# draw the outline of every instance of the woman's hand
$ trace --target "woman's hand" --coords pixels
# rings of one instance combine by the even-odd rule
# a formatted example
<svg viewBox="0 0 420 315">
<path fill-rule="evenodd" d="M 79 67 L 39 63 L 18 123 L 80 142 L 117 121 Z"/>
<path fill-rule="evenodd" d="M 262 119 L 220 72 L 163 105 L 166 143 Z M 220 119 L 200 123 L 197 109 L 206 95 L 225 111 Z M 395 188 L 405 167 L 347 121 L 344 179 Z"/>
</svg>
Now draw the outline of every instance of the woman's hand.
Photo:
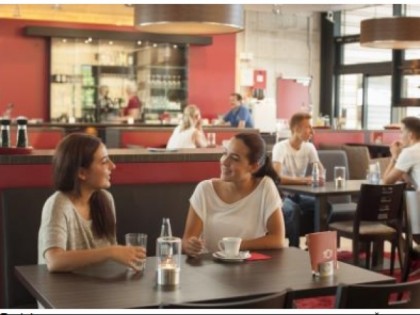
<svg viewBox="0 0 420 315">
<path fill-rule="evenodd" d="M 192 237 L 191 237 L 185 241 L 184 248 L 185 253 L 189 256 L 194 257 L 198 256 L 203 250 L 204 248 L 204 241 L 194 236 Z"/>
<path fill-rule="evenodd" d="M 135 246 L 127 246 L 117 245 L 112 247 L 112 259 L 123 264 L 132 268 L 136 271 L 140 271 L 137 266 L 137 263 L 142 261 L 146 259 L 146 252 L 143 247 Z"/>
</svg>

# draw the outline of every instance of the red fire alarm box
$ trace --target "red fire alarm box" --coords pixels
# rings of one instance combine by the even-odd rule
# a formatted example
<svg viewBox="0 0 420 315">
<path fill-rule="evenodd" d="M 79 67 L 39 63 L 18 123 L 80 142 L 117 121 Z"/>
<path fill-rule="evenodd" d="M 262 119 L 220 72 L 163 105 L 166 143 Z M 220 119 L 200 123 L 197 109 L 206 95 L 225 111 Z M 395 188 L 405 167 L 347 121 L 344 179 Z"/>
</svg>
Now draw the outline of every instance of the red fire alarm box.
<svg viewBox="0 0 420 315">
<path fill-rule="evenodd" d="M 253 88 L 256 89 L 266 89 L 266 71 L 264 70 L 254 70 L 254 83 Z"/>
</svg>

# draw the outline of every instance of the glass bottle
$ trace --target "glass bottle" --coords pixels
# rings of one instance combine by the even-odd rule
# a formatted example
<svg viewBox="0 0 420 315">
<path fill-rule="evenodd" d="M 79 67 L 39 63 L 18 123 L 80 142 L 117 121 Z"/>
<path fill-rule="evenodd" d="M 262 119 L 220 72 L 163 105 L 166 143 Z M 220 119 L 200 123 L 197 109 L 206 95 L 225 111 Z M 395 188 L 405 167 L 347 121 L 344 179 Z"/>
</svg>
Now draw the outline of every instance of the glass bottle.
<svg viewBox="0 0 420 315">
<path fill-rule="evenodd" d="M 319 187 L 320 177 L 320 170 L 319 166 L 317 162 L 315 162 L 313 163 L 312 172 L 312 187 Z"/>
<path fill-rule="evenodd" d="M 161 232 L 160 237 L 172 237 L 172 233 L 171 226 L 169 218 L 163 218 L 161 229 Z"/>
<path fill-rule="evenodd" d="M 10 147 L 10 119 L 6 118 L 2 118 L 4 119 L 1 119 L 1 147 Z"/>
<path fill-rule="evenodd" d="M 172 232 L 169 218 L 163 218 L 161 229 L 160 237 L 157 239 L 156 244 L 157 244 L 156 249 L 157 251 L 156 256 L 160 255 L 159 254 L 158 249 L 159 249 L 160 253 L 167 256 L 171 256 L 171 251 L 170 247 L 164 244 L 168 244 L 163 241 L 170 239 L 172 239 Z M 160 247 L 160 249 L 158 245 L 159 243 L 163 243 Z"/>
<path fill-rule="evenodd" d="M 18 117 L 17 118 L 17 125 L 18 123 L 17 130 L 17 140 L 16 147 L 25 148 L 29 146 L 28 142 L 27 129 L 27 118 L 22 116 Z"/>
</svg>

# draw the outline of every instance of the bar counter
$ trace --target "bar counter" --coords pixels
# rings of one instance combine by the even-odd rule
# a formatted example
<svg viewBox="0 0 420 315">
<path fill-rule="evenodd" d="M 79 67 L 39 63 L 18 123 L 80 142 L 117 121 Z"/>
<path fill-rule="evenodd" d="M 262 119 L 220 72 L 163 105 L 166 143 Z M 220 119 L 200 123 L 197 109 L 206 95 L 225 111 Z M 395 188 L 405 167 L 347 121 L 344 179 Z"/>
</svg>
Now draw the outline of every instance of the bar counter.
<svg viewBox="0 0 420 315">
<path fill-rule="evenodd" d="M 146 233 L 149 239 L 148 252 L 155 253 L 155 240 L 159 236 L 162 218 L 170 217 L 173 235 L 182 236 L 189 205 L 189 199 L 199 181 L 220 176 L 220 158 L 222 154 L 222 147 L 200 149 L 184 149 L 173 152 L 151 152 L 146 149 L 108 149 L 111 159 L 116 163 L 116 169 L 112 171 L 110 189 L 116 205 L 117 237 L 120 244 L 124 244 L 124 233 L 139 232 Z M 17 300 L 23 296 L 32 301 L 30 295 L 13 276 L 13 270 L 15 265 L 37 264 L 37 237 L 43 204 L 53 192 L 52 177 L 52 158 L 55 150 L 35 150 L 29 155 L 0 155 L 0 240 L 0 254 L 3 258 L 0 262 L 0 309 L 9 300 Z"/>
</svg>

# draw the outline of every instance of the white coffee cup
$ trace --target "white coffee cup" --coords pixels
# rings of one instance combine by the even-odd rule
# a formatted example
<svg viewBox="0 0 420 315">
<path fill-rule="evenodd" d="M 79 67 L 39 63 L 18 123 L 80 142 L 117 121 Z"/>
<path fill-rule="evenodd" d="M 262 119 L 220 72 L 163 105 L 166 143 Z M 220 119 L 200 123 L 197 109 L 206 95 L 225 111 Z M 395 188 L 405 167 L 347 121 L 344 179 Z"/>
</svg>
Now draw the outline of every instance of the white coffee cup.
<svg viewBox="0 0 420 315">
<path fill-rule="evenodd" d="M 238 257 L 240 249 L 240 247 L 242 239 L 239 237 L 224 237 L 219 241 L 218 246 L 220 250 L 224 253 L 225 257 L 230 258 Z"/>
</svg>

